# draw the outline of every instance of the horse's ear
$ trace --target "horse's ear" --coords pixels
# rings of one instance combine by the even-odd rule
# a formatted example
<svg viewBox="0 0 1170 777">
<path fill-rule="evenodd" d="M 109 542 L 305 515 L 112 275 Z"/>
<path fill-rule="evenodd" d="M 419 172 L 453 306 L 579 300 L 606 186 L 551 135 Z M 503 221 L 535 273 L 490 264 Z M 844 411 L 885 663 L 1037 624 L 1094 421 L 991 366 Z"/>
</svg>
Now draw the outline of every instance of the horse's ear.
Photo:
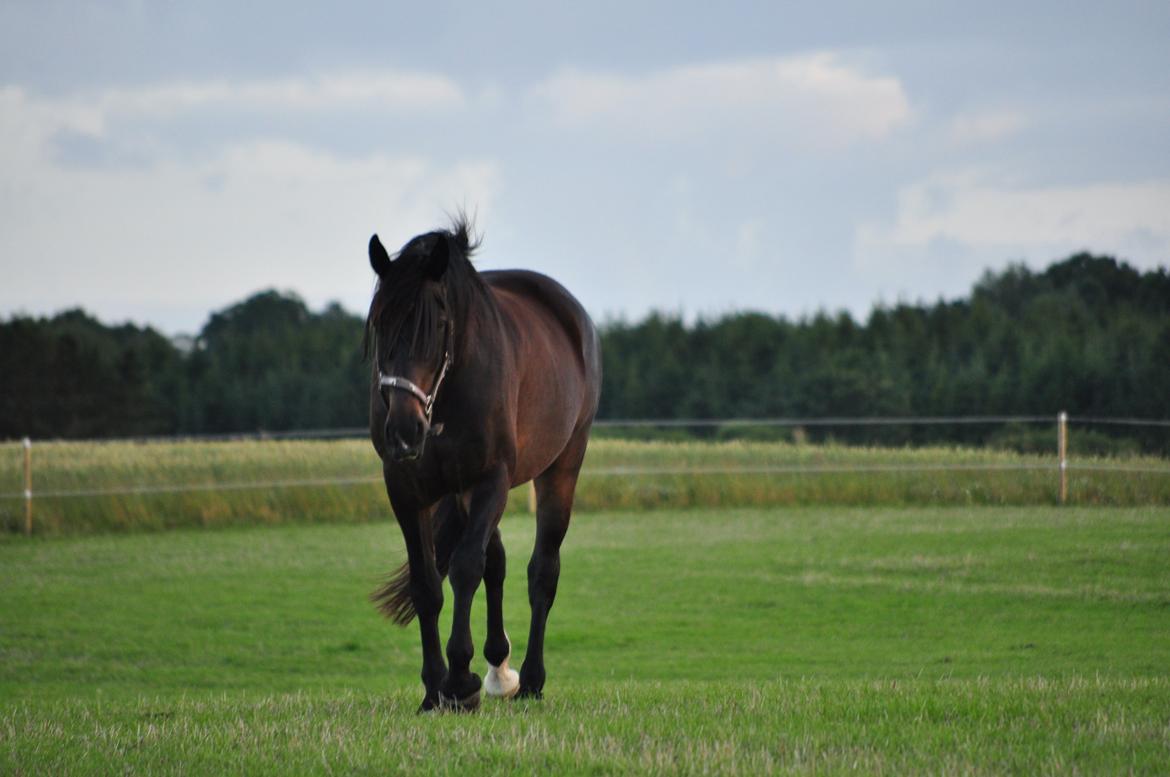
<svg viewBox="0 0 1170 777">
<path fill-rule="evenodd" d="M 390 270 L 391 260 L 386 250 L 379 239 L 376 233 L 371 238 L 369 244 L 369 256 L 371 267 L 379 277 L 383 277 Z"/>
<path fill-rule="evenodd" d="M 439 281 L 448 267 L 451 250 L 450 240 L 446 235 L 440 234 L 434 244 L 424 266 L 424 273 L 430 280 Z"/>
</svg>

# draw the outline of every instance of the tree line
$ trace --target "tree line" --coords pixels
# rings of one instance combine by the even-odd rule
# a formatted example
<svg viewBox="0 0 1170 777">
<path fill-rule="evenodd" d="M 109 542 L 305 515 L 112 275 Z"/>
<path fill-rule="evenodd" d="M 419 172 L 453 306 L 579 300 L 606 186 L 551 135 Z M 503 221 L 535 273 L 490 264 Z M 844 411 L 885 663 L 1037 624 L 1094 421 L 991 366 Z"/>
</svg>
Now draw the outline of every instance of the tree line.
<svg viewBox="0 0 1170 777">
<path fill-rule="evenodd" d="M 1170 418 L 1170 276 L 1164 268 L 1143 273 L 1110 257 L 1078 254 L 1036 273 L 1020 265 L 986 274 L 962 300 L 875 307 L 864 323 L 843 312 L 795 319 L 747 312 L 689 322 L 678 316 L 653 314 L 638 322 L 610 321 L 601 325 L 604 368 L 601 418 L 807 418 L 833 416 L 1047 415 L 1062 409 L 1079 416 Z M 369 368 L 361 353 L 363 319 L 334 304 L 316 313 L 294 296 L 267 290 L 213 314 L 194 339 L 171 340 L 150 327 L 108 326 L 77 309 L 48 318 L 17 316 L 0 323 L 0 437 L 68 438 L 271 431 L 365 426 Z M 939 432 L 901 428 L 882 431 L 881 442 L 911 442 Z M 1143 446 L 1164 449 L 1166 432 L 1137 432 Z M 812 433 L 857 438 L 859 430 L 808 430 Z M 968 429 L 960 442 L 987 433 Z"/>
</svg>

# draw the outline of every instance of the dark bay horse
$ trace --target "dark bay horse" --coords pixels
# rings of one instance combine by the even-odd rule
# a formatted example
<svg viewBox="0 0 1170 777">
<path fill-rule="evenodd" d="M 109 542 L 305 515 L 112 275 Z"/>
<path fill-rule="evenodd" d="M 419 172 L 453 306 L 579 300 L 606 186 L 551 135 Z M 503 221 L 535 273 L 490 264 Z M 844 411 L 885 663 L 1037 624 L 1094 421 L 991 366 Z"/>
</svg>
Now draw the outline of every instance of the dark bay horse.
<svg viewBox="0 0 1170 777">
<path fill-rule="evenodd" d="M 543 654 L 546 621 L 555 596 L 560 569 L 559 550 L 569 524 L 576 483 L 599 399 L 601 376 L 598 336 L 584 309 L 558 282 L 527 270 L 476 272 L 469 259 L 477 245 L 464 218 L 450 228 L 416 236 L 391 258 L 375 234 L 369 244 L 369 260 L 379 279 L 366 322 L 366 350 L 374 361 L 370 400 L 370 437 L 382 461 L 388 497 L 406 542 L 407 562 L 373 597 L 385 614 L 403 626 L 417 615 L 421 633 L 425 696 L 419 711 L 437 708 L 475 709 L 482 687 L 489 695 L 541 697 L 546 675 Z M 534 479 L 538 512 L 535 546 L 527 571 L 531 618 L 527 652 L 518 676 L 508 665 L 511 647 L 501 615 L 506 557 L 498 526 L 510 488 Z M 470 622 L 471 603 L 482 578 L 487 593 L 487 630 L 483 653 L 490 667 L 485 683 L 469 669 L 474 650 Z M 443 603 L 442 578 L 449 575 L 454 601 L 453 621 L 444 664 L 437 619 Z"/>
</svg>

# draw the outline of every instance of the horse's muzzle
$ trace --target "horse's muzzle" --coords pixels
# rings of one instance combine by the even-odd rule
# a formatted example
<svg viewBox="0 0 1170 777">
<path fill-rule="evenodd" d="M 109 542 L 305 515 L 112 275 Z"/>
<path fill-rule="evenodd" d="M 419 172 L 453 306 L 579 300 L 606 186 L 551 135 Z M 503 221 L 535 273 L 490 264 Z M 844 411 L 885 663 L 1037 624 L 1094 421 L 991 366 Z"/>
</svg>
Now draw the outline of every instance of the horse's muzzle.
<svg viewBox="0 0 1170 777">
<path fill-rule="evenodd" d="M 388 453 L 391 459 L 396 462 L 408 462 L 416 460 L 421 457 L 426 440 L 429 435 L 429 426 L 423 418 L 419 417 L 401 419 L 400 423 L 395 423 L 392 418 L 387 418 L 384 429 L 384 436 Z"/>
<path fill-rule="evenodd" d="M 391 459 L 398 463 L 411 462 L 421 458 L 423 447 L 421 443 L 417 445 L 410 445 L 396 436 L 390 444 L 390 455 Z"/>
</svg>

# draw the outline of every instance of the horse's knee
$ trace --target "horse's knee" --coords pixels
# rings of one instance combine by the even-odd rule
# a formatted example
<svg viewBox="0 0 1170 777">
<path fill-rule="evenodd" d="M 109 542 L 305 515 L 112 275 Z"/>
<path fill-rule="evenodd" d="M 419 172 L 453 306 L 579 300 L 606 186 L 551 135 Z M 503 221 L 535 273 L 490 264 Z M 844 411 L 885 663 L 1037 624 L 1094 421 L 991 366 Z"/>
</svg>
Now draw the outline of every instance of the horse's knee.
<svg viewBox="0 0 1170 777">
<path fill-rule="evenodd" d="M 422 618 L 437 616 L 443 606 L 443 595 L 441 585 L 435 586 L 424 583 L 418 584 L 412 583 L 410 591 L 415 613 Z"/>
<path fill-rule="evenodd" d="M 452 558 L 448 575 L 453 590 L 464 592 L 473 592 L 484 577 L 486 562 L 484 553 L 479 548 L 462 546 L 456 550 Z"/>
</svg>

